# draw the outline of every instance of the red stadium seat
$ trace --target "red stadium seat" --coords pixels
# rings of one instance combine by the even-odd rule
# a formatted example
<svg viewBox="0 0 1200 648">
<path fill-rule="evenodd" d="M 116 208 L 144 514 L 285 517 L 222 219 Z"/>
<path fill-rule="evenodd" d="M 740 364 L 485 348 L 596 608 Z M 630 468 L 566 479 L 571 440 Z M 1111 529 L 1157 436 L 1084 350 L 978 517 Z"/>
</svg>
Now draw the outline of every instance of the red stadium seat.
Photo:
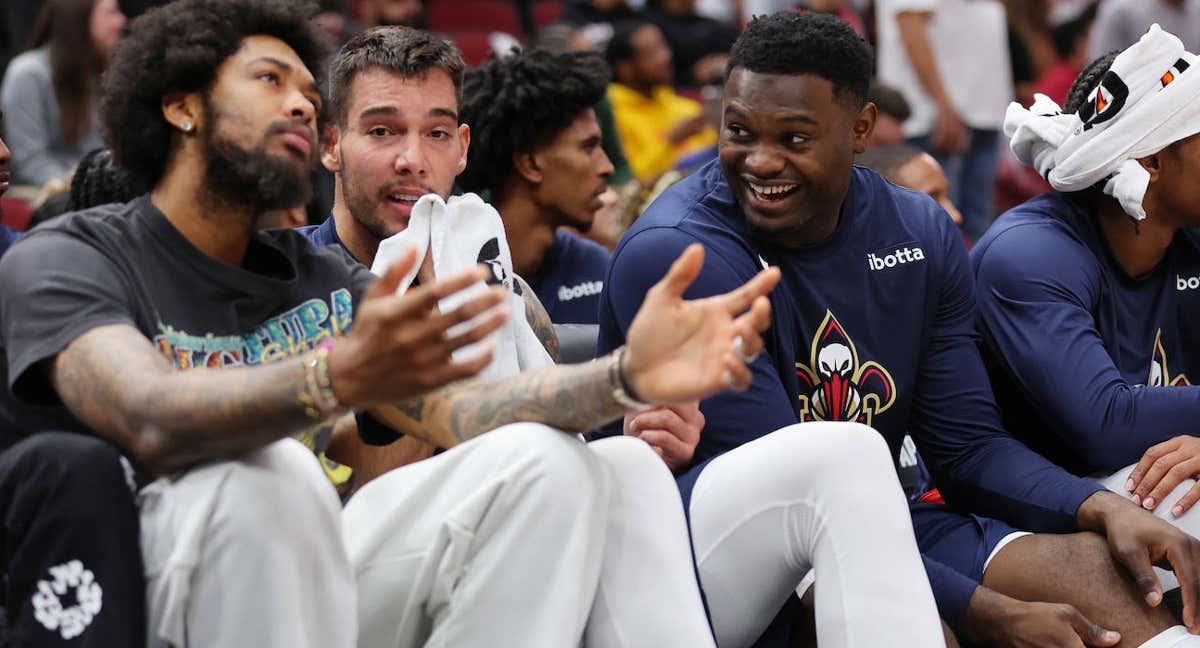
<svg viewBox="0 0 1200 648">
<path fill-rule="evenodd" d="M 492 52 L 489 40 L 489 32 L 481 31 L 471 31 L 469 32 L 450 32 L 445 35 L 457 44 L 468 64 L 475 66 L 487 61 Z"/>
<path fill-rule="evenodd" d="M 447 33 L 463 33 L 471 31 L 480 31 L 484 32 L 501 31 L 511 34 L 519 39 L 525 37 L 518 14 L 511 0 L 431 0 L 427 6 L 427 18 L 429 30 Z"/>
<path fill-rule="evenodd" d="M 27 226 L 33 211 L 31 205 L 24 200 L 14 198 L 6 197 L 0 199 L 0 223 L 19 231 L 23 231 Z"/>
<path fill-rule="evenodd" d="M 560 0 L 540 0 L 533 7 L 534 24 L 540 29 L 559 20 L 565 11 L 565 3 Z"/>
</svg>

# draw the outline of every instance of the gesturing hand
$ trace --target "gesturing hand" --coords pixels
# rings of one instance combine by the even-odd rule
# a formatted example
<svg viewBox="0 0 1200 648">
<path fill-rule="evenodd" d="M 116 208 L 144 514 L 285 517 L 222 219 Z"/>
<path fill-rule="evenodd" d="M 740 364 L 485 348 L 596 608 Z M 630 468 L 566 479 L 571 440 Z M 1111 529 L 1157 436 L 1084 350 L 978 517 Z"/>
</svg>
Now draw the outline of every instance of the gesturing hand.
<svg viewBox="0 0 1200 648">
<path fill-rule="evenodd" d="M 678 473 L 689 465 L 692 459 L 704 425 L 705 419 L 699 408 L 698 401 L 683 405 L 654 407 L 649 409 L 627 414 L 624 421 L 624 435 L 637 437 L 648 443 L 662 458 L 673 473 Z"/>
<path fill-rule="evenodd" d="M 763 346 L 761 334 L 770 324 L 770 304 L 765 296 L 780 279 L 778 268 L 766 268 L 744 285 L 726 294 L 698 300 L 683 300 L 682 295 L 698 275 L 703 265 L 704 251 L 701 245 L 693 244 L 674 262 L 664 278 L 651 288 L 628 330 L 624 372 L 636 396 L 650 403 L 674 404 L 700 400 L 726 389 L 746 390 L 752 379 L 744 359 L 758 355 Z M 742 338 L 740 355 L 734 350 L 734 337 Z"/>
<path fill-rule="evenodd" d="M 1119 633 L 1106 629 L 1086 617 L 1072 605 L 1041 602 L 1027 602 L 1002 595 L 980 585 L 972 596 L 965 616 L 963 629 L 972 641 L 980 644 L 1010 648 L 1108 647 L 1117 644 L 1121 638 Z"/>
<path fill-rule="evenodd" d="M 484 281 L 488 272 L 479 266 L 442 280 L 420 285 L 399 296 L 395 293 L 400 281 L 415 264 L 416 250 L 410 250 L 391 266 L 383 277 L 368 288 L 358 308 L 353 327 L 347 335 L 336 340 L 329 356 L 329 370 L 331 385 L 339 402 L 358 409 L 406 400 L 447 384 L 476 374 L 491 362 L 492 350 L 488 346 L 477 357 L 456 362 L 451 355 L 455 350 L 482 340 L 507 320 L 506 291 L 501 287 L 493 287 L 446 313 L 437 312 L 437 304 L 444 298 Z M 472 322 L 467 330 L 448 336 L 448 330 L 459 323 Z"/>
<path fill-rule="evenodd" d="M 1133 494 L 1132 501 L 1148 510 L 1153 510 L 1183 481 L 1200 475 L 1200 439 L 1190 436 L 1179 436 L 1149 448 L 1135 467 L 1126 483 L 1126 489 Z M 1200 499 L 1200 482 L 1198 482 L 1172 507 L 1172 514 L 1176 517 L 1183 515 Z"/>
</svg>

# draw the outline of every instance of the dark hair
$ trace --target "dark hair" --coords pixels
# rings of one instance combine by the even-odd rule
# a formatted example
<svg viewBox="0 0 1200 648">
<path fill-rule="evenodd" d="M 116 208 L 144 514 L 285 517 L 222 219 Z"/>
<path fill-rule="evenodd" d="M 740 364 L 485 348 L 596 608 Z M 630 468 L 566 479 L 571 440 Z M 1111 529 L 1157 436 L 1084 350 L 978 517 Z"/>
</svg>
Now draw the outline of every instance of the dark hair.
<svg viewBox="0 0 1200 648">
<path fill-rule="evenodd" d="M 911 115 L 911 107 L 902 94 L 898 90 L 875 79 L 872 79 L 869 86 L 867 100 L 876 104 L 879 112 L 883 114 L 889 115 L 902 122 L 907 120 Z"/>
<path fill-rule="evenodd" d="M 726 78 L 736 68 L 763 74 L 792 75 L 812 74 L 830 81 L 836 94 L 847 91 L 860 106 L 866 102 L 872 71 L 872 50 L 847 22 L 834 16 L 815 12 L 780 12 L 752 20 L 733 45 L 726 70 Z"/>
<path fill-rule="evenodd" d="M 855 158 L 855 164 L 872 169 L 890 181 L 895 182 L 895 175 L 901 167 L 925 152 L 920 149 L 906 143 L 900 143 L 883 147 L 870 149 Z"/>
<path fill-rule="evenodd" d="M 462 120 L 473 128 L 473 136 L 465 171 L 458 177 L 459 185 L 466 191 L 493 190 L 508 179 L 513 171 L 513 156 L 531 152 L 547 144 L 567 128 L 583 111 L 592 107 L 604 97 L 609 79 L 608 68 L 598 54 L 590 52 L 573 52 L 557 54 L 535 48 L 503 59 L 493 59 L 466 74 L 462 112 Z"/>
<path fill-rule="evenodd" d="M 91 127 L 93 120 L 93 97 L 106 61 L 104 55 L 91 42 L 90 17 L 97 0 L 50 0 L 43 7 L 37 18 L 30 40 L 31 49 L 47 46 L 51 71 L 51 80 L 59 110 L 59 127 L 67 143 L 77 143 Z"/>
<path fill-rule="evenodd" d="M 656 26 L 647 21 L 635 20 L 626 20 L 615 25 L 613 34 L 605 49 L 605 59 L 610 67 L 616 68 L 617 63 L 633 60 L 636 56 L 636 49 L 633 44 L 633 40 L 637 32 L 644 28 Z"/>
<path fill-rule="evenodd" d="M 308 18 L 315 13 L 315 5 L 306 0 L 180 0 L 147 12 L 133 22 L 130 33 L 118 43 L 104 80 L 101 114 L 103 134 L 116 162 L 130 173 L 135 182 L 150 188 L 159 182 L 178 140 L 175 131 L 162 116 L 161 99 L 171 93 L 208 92 L 215 82 L 219 65 L 239 50 L 245 37 L 260 35 L 276 37 L 292 48 L 311 73 L 319 79 L 328 50 L 326 37 Z"/>
<path fill-rule="evenodd" d="M 453 43 L 433 33 L 402 26 L 382 26 L 367 30 L 351 39 L 340 49 L 330 67 L 330 115 L 341 127 L 346 125 L 350 90 L 357 75 L 369 69 L 378 68 L 398 73 L 403 76 L 424 78 L 431 70 L 440 70 L 450 76 L 456 91 L 456 99 L 461 103 L 463 76 L 466 65 L 461 53 Z"/>
<path fill-rule="evenodd" d="M 1076 113 L 1083 106 L 1092 90 L 1099 86 L 1105 75 L 1110 69 L 1120 51 L 1114 51 L 1100 57 L 1089 64 L 1082 70 L 1070 88 L 1063 110 L 1065 114 Z"/>
<path fill-rule="evenodd" d="M 69 193 L 68 211 L 77 211 L 109 203 L 126 203 L 145 192 L 147 188 L 138 186 L 128 172 L 114 164 L 110 150 L 101 148 L 90 151 L 81 159 L 72 178 Z"/>
</svg>

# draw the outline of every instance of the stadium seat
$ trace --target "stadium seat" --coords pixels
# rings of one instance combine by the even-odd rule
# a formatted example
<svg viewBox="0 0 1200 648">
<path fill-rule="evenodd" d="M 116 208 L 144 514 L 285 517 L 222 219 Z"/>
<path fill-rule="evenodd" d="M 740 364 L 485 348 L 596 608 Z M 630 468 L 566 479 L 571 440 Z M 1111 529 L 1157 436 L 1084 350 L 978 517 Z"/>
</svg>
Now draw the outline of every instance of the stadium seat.
<svg viewBox="0 0 1200 648">
<path fill-rule="evenodd" d="M 486 61 L 490 57 L 492 50 L 489 38 L 489 33 L 485 31 L 449 31 L 444 34 L 457 44 L 468 64 L 473 65 L 478 65 Z"/>
<path fill-rule="evenodd" d="M 533 6 L 533 12 L 534 22 L 537 28 L 542 28 L 559 20 L 565 11 L 565 3 L 559 0 L 540 0 Z"/>
<path fill-rule="evenodd" d="M 446 33 L 464 33 L 474 31 L 485 32 L 502 31 L 523 39 L 524 33 L 515 7 L 511 0 L 433 0 L 427 6 L 427 22 L 430 30 Z"/>
<path fill-rule="evenodd" d="M 18 231 L 23 231 L 27 226 L 30 218 L 33 212 L 32 206 L 26 201 L 22 199 L 11 197 L 0 198 L 0 223 Z"/>
</svg>

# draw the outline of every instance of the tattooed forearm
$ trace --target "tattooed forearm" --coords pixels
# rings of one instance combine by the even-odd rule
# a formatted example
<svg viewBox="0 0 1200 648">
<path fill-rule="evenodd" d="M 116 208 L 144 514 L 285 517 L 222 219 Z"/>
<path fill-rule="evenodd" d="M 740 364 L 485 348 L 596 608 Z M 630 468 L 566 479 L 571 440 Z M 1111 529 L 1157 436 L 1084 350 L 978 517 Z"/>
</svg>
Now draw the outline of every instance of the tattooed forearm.
<svg viewBox="0 0 1200 648">
<path fill-rule="evenodd" d="M 538 422 L 569 432 L 588 432 L 619 418 L 626 410 L 613 399 L 608 376 L 608 356 L 586 364 L 554 366 L 529 371 L 499 382 L 488 383 L 477 380 L 455 384 L 425 397 L 406 402 L 403 408 L 391 406 L 374 411 L 375 415 L 399 431 L 442 447 L 450 447 L 503 425 L 516 422 Z M 419 419 L 403 413 L 419 405 Z"/>
<path fill-rule="evenodd" d="M 297 397 L 305 382 L 302 360 L 295 358 L 266 366 L 208 370 L 175 371 L 140 332 L 127 324 L 96 328 L 75 340 L 55 358 L 49 368 L 52 384 L 63 403 L 87 426 L 131 452 L 155 470 L 170 471 L 199 462 L 238 455 L 315 426 Z"/>
<path fill-rule="evenodd" d="M 522 279 L 518 275 L 517 279 L 522 286 L 526 320 L 555 363 L 561 362 L 560 345 L 552 322 L 547 312 L 531 287 Z"/>
</svg>

